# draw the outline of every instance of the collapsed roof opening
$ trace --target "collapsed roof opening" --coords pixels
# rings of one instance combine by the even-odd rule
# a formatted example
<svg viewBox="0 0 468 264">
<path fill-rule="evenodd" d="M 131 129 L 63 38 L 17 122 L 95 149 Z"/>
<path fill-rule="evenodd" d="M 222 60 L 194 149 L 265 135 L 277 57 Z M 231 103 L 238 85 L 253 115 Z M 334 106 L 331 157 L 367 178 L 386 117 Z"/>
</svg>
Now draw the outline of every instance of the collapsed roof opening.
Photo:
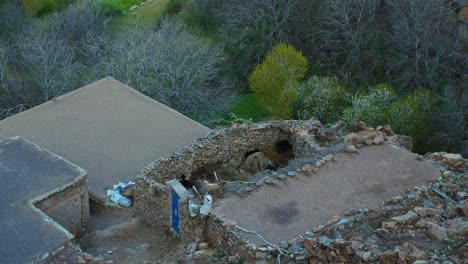
<svg viewBox="0 0 468 264">
<path fill-rule="evenodd" d="M 267 158 L 268 158 L 274 163 L 276 167 L 284 167 L 288 165 L 289 161 L 295 158 L 293 145 L 287 140 L 286 139 L 282 139 L 274 144 L 274 146 L 265 150 L 264 152 Z"/>
</svg>

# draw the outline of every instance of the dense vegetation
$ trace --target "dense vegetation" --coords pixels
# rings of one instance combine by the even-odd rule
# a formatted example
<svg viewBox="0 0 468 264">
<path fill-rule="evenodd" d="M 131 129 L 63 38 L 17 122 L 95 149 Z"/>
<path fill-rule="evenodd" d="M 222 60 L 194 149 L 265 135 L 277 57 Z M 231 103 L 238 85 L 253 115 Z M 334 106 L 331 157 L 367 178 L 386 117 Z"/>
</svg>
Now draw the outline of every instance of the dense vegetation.
<svg viewBox="0 0 468 264">
<path fill-rule="evenodd" d="M 131 6 L 141 4 L 140 0 L 63 1 L 47 0 L 0 0 L 0 118 L 22 111 L 93 81 L 109 75 L 207 125 L 226 124 L 232 121 L 256 121 L 274 118 L 319 118 L 324 124 L 342 120 L 347 124 L 362 120 L 372 126 L 389 123 L 396 132 L 413 136 L 416 141 L 417 151 L 443 150 L 461 152 L 468 156 L 468 110 L 464 80 L 466 68 L 456 4 L 445 0 L 196 0 L 157 0 L 145 2 L 135 11 L 128 10 Z"/>
</svg>

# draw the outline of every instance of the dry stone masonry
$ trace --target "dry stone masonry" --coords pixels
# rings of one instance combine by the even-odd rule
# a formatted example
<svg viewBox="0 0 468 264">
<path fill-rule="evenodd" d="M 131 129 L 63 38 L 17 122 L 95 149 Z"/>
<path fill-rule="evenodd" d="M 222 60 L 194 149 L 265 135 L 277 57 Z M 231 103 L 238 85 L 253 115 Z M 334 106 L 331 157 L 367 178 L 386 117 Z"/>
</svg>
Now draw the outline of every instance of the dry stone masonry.
<svg viewBox="0 0 468 264">
<path fill-rule="evenodd" d="M 188 206 L 191 201 L 200 201 L 205 191 L 200 195 L 192 191 L 188 199 L 179 204 L 180 236 L 195 242 L 189 245 L 187 252 L 192 258 L 193 263 L 203 263 L 204 252 L 208 246 L 220 248 L 229 255 L 228 260 L 233 263 L 241 260 L 245 263 L 340 263 L 434 263 L 455 264 L 464 263 L 468 255 L 468 201 L 468 181 L 466 171 L 468 162 L 458 155 L 446 153 L 434 153 L 416 158 L 432 162 L 441 169 L 441 176 L 428 184 L 410 189 L 405 193 L 383 202 L 380 207 L 351 209 L 342 216 L 335 216 L 317 227 L 313 227 L 302 235 L 274 245 L 253 230 L 247 230 L 231 220 L 211 214 L 208 218 L 191 217 Z M 342 124 L 338 123 L 330 127 L 325 127 L 316 120 L 302 121 L 277 121 L 255 124 L 235 125 L 231 128 L 212 131 L 206 137 L 198 139 L 178 153 L 156 160 L 143 169 L 137 177 L 135 193 L 135 204 L 149 223 L 167 226 L 171 224 L 171 196 L 174 179 L 181 181 L 199 181 L 214 185 L 223 183 L 223 192 L 215 198 L 214 203 L 224 195 L 236 194 L 244 196 L 265 185 L 281 185 L 284 180 L 298 174 L 312 176 L 318 172 L 323 164 L 334 161 L 334 153 L 344 151 L 354 155 L 362 148 L 371 145 L 394 144 L 412 150 L 412 138 L 394 134 L 389 126 L 369 128 L 362 123 L 356 125 L 353 132 L 343 136 Z M 291 144 L 294 159 L 282 166 L 271 169 L 271 150 L 278 147 L 279 142 Z M 228 164 L 236 168 L 237 174 L 228 178 L 222 173 L 214 173 L 206 168 L 216 165 L 216 169 L 220 172 L 221 164 Z M 251 242 L 245 234 L 256 235 L 264 242 L 262 246 Z M 227 185 L 245 183 L 237 192 L 226 192 Z M 245 180 L 241 174 L 253 168 L 254 173 Z M 201 171 L 212 175 L 201 179 Z M 245 165 L 247 160 L 257 160 L 251 164 Z"/>
</svg>

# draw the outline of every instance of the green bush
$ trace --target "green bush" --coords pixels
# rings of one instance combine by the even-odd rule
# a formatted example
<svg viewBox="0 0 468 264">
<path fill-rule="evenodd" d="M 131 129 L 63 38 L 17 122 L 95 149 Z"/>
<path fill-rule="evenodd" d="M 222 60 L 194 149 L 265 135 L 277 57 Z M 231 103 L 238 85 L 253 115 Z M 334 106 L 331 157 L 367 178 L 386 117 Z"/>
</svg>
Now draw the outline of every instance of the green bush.
<svg viewBox="0 0 468 264">
<path fill-rule="evenodd" d="M 267 109 L 274 117 L 283 118 L 289 118 L 292 116 L 291 105 L 296 99 L 296 88 L 300 79 L 304 77 L 307 71 L 308 65 L 307 59 L 303 56 L 301 52 L 297 50 L 291 45 L 280 43 L 269 52 L 262 63 L 257 65 L 254 69 L 249 78 L 249 87 L 255 93 L 255 97 L 258 103 Z"/>
<path fill-rule="evenodd" d="M 252 94 L 248 94 L 246 95 L 242 95 L 236 98 L 233 103 L 230 109 L 230 112 L 234 113 L 237 117 L 245 119 L 250 119 L 255 122 L 266 120 L 270 117 L 268 110 L 264 107 L 258 104 L 254 95 Z"/>
<path fill-rule="evenodd" d="M 189 0 L 169 0 L 163 9 L 161 17 L 164 17 L 173 15 L 178 13 L 183 10 L 184 6 L 188 1 Z"/>
<path fill-rule="evenodd" d="M 136 5 L 142 2 L 141 0 L 103 0 L 102 3 L 103 7 L 108 8 L 113 11 L 116 12 L 126 12 L 131 6 Z"/>
<path fill-rule="evenodd" d="M 434 105 L 434 99 L 431 91 L 429 90 L 422 89 L 413 93 L 409 96 L 409 100 L 413 102 L 419 111 L 423 113 L 427 113 L 431 111 L 433 109 Z"/>
<path fill-rule="evenodd" d="M 388 124 L 390 124 L 392 128 L 396 133 L 411 136 L 415 140 L 416 144 L 421 141 L 425 139 L 428 133 L 428 127 L 426 121 L 425 115 L 419 111 L 418 106 L 414 100 L 411 96 L 402 98 L 390 105 L 386 115 Z"/>
<path fill-rule="evenodd" d="M 309 80 L 298 87 L 298 96 L 297 105 L 300 118 L 307 119 L 313 117 L 317 118 L 324 123 L 330 123 L 339 120 L 342 114 L 343 110 L 350 106 L 351 98 L 351 94 L 347 88 L 339 84 L 337 78 L 312 76 Z"/>
<path fill-rule="evenodd" d="M 352 97 L 352 107 L 344 110 L 342 119 L 348 124 L 355 122 L 363 121 L 370 126 L 376 126 L 384 124 L 386 119 L 386 112 L 388 108 L 398 97 L 392 87 L 386 84 L 379 84 L 368 88 L 363 94 L 359 94 Z"/>
<path fill-rule="evenodd" d="M 55 11 L 57 7 L 57 0 L 23 0 L 22 2 L 24 10 L 25 10 L 28 15 L 33 16 L 41 16 L 47 13 L 49 13 Z"/>
</svg>

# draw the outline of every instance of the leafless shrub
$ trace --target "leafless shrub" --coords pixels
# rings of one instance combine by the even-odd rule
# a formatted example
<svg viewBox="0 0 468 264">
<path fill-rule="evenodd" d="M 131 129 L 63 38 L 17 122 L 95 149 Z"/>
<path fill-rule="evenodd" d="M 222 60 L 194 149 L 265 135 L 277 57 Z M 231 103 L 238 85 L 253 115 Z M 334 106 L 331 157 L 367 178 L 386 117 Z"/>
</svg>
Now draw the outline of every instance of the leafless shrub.
<svg viewBox="0 0 468 264">
<path fill-rule="evenodd" d="M 318 50 L 322 52 L 318 54 L 317 59 L 326 66 L 328 65 L 335 67 L 335 71 L 341 79 L 353 85 L 361 83 L 366 83 L 369 79 L 371 74 L 380 62 L 379 50 L 378 49 L 379 32 L 377 16 L 378 9 L 380 5 L 380 0 L 329 0 L 323 2 L 320 7 L 320 13 L 319 20 L 314 22 L 318 23 L 314 32 L 318 41 Z"/>
<path fill-rule="evenodd" d="M 19 57 L 16 63 L 23 71 L 29 74 L 23 77 L 30 80 L 31 90 L 34 89 L 36 94 L 35 104 L 43 102 L 70 91 L 75 88 L 76 82 L 80 69 L 80 64 L 74 60 L 75 53 L 73 49 L 69 46 L 64 38 L 58 32 L 50 30 L 49 20 L 38 20 L 19 34 L 15 36 L 15 43 L 18 49 Z"/>
<path fill-rule="evenodd" d="M 460 153 L 466 157 L 468 157 L 468 108 L 455 104 L 449 100 L 441 98 L 442 102 L 438 109 L 430 114 L 429 118 L 431 126 L 431 136 L 428 142 L 429 143 L 436 146 L 438 150 L 450 151 Z"/>
<path fill-rule="evenodd" d="M 280 41 L 288 42 L 289 30 L 289 24 L 293 15 L 294 7 L 297 1 L 291 0 L 258 0 L 254 1 L 246 0 L 230 0 L 219 10 L 219 14 L 224 20 L 219 30 L 218 35 L 232 55 L 236 65 L 230 65 L 231 70 L 235 70 L 240 77 L 246 77 L 250 72 L 254 64 L 259 63 L 262 57 L 275 45 Z"/>
<path fill-rule="evenodd" d="M 389 24 L 391 28 L 389 35 L 392 46 L 393 59 L 389 66 L 392 75 L 400 85 L 402 92 L 407 93 L 420 88 L 435 89 L 456 74 L 462 75 L 461 61 L 463 57 L 460 52 L 460 47 L 455 10 L 450 5 L 450 1 L 440 0 L 389 0 L 388 4 L 390 17 Z"/>
<path fill-rule="evenodd" d="M 227 104 L 227 100 L 234 94 L 229 84 L 220 78 L 218 68 L 224 61 L 223 48 L 207 43 L 195 35 L 187 31 L 183 24 L 168 19 L 163 21 L 159 29 L 155 31 L 147 28 L 139 28 L 135 30 L 127 31 L 120 35 L 112 44 L 112 55 L 103 63 L 109 74 L 169 106 L 185 114 L 197 115 L 222 109 Z"/>
</svg>

